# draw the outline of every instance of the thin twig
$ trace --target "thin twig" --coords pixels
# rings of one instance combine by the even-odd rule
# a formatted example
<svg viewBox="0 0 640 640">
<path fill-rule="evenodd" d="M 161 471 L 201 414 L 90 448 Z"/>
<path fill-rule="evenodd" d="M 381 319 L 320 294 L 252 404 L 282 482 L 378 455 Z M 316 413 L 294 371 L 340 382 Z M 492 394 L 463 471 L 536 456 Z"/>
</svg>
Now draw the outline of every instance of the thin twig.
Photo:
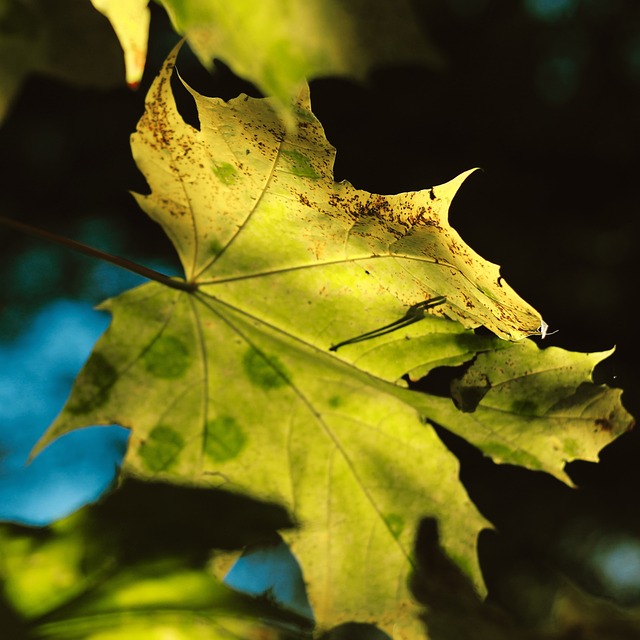
<svg viewBox="0 0 640 640">
<path fill-rule="evenodd" d="M 79 242 L 15 220 L 0 216 L 0 224 L 7 227 L 54 242 L 86 255 L 97 258 L 137 274 L 148 279 L 153 280 L 169 287 L 183 291 L 192 292 L 196 291 L 198 287 L 197 283 L 189 282 L 173 278 L 124 258 L 107 253 Z"/>
</svg>

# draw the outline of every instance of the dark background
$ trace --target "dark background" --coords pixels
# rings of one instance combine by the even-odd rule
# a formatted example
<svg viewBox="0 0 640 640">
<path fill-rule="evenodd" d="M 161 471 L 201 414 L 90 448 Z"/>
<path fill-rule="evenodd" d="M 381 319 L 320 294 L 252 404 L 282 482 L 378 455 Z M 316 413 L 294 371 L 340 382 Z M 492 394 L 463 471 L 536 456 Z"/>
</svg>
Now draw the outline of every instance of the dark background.
<svg viewBox="0 0 640 640">
<path fill-rule="evenodd" d="M 445 59 L 443 68 L 397 67 L 373 71 L 365 85 L 342 79 L 321 79 L 311 83 L 312 105 L 337 153 L 335 175 L 362 189 L 385 194 L 439 185 L 473 166 L 484 169 L 470 177 L 452 205 L 451 221 L 464 240 L 482 256 L 501 265 L 503 276 L 520 295 L 536 307 L 556 333 L 542 343 L 587 352 L 616 348 L 616 353 L 597 369 L 597 381 L 624 388 L 624 403 L 634 416 L 640 415 L 640 340 L 637 329 L 637 242 L 640 237 L 640 144 L 640 4 L 635 0 L 452 0 L 414 3 L 429 37 Z M 159 228 L 138 209 L 128 191 L 144 191 L 146 187 L 131 158 L 128 137 L 142 113 L 145 92 L 176 38 L 161 9 L 154 5 L 149 58 L 142 85 L 136 93 L 122 86 L 106 92 L 79 88 L 42 76 L 30 76 L 0 132 L 0 214 L 29 222 L 166 271 L 179 271 L 173 249 Z M 59 296 L 96 303 L 130 284 L 112 271 L 96 272 L 90 260 L 5 229 L 0 232 L 0 339 L 3 345 L 18 337 L 34 313 Z M 599 495 L 633 497 L 639 458 L 637 439 L 633 434 L 612 450 L 608 464 L 584 476 L 585 486 L 597 479 Z M 185 79 L 204 94 L 231 98 L 241 91 L 259 94 L 220 63 L 212 77 L 183 49 L 177 65 Z"/>
</svg>

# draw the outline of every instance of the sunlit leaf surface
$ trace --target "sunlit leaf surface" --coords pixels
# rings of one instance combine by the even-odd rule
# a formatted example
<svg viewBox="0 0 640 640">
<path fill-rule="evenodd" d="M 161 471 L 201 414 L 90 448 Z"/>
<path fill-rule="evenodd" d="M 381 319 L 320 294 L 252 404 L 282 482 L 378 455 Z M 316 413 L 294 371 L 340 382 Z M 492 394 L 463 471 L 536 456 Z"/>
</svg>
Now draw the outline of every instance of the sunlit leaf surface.
<svg viewBox="0 0 640 640">
<path fill-rule="evenodd" d="M 603 404 L 587 407 L 593 358 L 584 366 L 576 356 L 553 352 L 565 368 L 557 377 L 539 378 L 548 361 L 529 340 L 516 345 L 471 331 L 481 324 L 506 340 L 522 339 L 542 325 L 540 315 L 514 293 L 493 265 L 472 251 L 447 222 L 448 205 L 467 174 L 423 191 L 387 196 L 368 193 L 332 179 L 333 150 L 310 109 L 308 93 L 303 91 L 295 107 L 296 128 L 284 126 L 272 102 L 241 96 L 227 103 L 191 92 L 198 107 L 200 130 L 186 124 L 176 109 L 170 86 L 175 51 L 150 89 L 146 110 L 132 139 L 133 154 L 152 191 L 136 197 L 144 211 L 165 228 L 182 261 L 186 277 L 173 288 L 153 282 L 104 303 L 114 319 L 80 375 L 68 403 L 41 445 L 68 431 L 89 424 L 119 424 L 133 430 L 124 468 L 132 475 L 200 485 L 219 485 L 285 505 L 301 527 L 285 535 L 302 567 L 312 608 L 321 629 L 351 620 L 374 622 L 389 631 L 409 618 L 414 606 L 407 585 L 416 526 L 423 515 L 438 517 L 445 551 L 480 586 L 474 539 L 484 522 L 457 479 L 457 462 L 425 421 L 431 419 L 505 459 L 522 461 L 559 475 L 566 458 L 594 458 L 598 448 L 629 424 L 617 395 L 599 391 Z M 451 399 L 410 390 L 401 377 L 406 373 L 416 380 L 438 366 L 463 364 L 480 354 L 458 388 L 460 410 Z M 502 380 L 489 375 L 484 396 L 468 392 L 483 378 L 483 357 L 491 369 L 493 357 L 512 364 Z M 523 396 L 551 387 L 552 406 L 523 407 Z"/>
</svg>

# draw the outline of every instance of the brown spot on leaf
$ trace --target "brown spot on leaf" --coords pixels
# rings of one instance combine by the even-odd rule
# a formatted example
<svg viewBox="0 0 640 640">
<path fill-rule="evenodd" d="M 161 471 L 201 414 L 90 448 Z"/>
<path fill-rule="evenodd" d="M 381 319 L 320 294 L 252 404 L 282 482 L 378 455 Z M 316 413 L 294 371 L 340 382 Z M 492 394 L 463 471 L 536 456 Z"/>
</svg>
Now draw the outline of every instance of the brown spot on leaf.
<svg viewBox="0 0 640 640">
<path fill-rule="evenodd" d="M 599 418 L 595 420 L 595 422 L 596 426 L 601 430 L 608 431 L 612 431 L 613 429 L 613 424 L 607 419 L 603 418 Z"/>
<path fill-rule="evenodd" d="M 310 207 L 312 206 L 308 198 L 303 194 L 298 194 L 299 201 L 305 206 Z"/>
</svg>

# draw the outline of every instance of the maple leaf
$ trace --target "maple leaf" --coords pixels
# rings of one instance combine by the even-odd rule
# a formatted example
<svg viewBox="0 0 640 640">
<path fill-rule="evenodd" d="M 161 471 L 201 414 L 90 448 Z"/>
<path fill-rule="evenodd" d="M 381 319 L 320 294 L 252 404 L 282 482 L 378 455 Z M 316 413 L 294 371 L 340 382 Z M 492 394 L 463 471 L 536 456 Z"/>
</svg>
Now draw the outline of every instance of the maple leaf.
<svg viewBox="0 0 640 640">
<path fill-rule="evenodd" d="M 148 215 L 161 224 L 178 251 L 186 278 L 141 286 L 101 305 L 114 319 L 79 376 L 66 406 L 39 446 L 79 426 L 115 423 L 132 429 L 124 470 L 141 477 L 223 487 L 286 505 L 300 526 L 284 535 L 302 566 L 313 610 L 321 630 L 349 620 L 371 621 L 390 631 L 415 608 L 407 586 L 415 528 L 423 515 L 438 517 L 443 547 L 480 587 L 474 537 L 485 523 L 457 479 L 458 464 L 424 419 L 430 419 L 494 451 L 537 460 L 541 467 L 559 475 L 567 452 L 544 454 L 544 439 L 533 437 L 528 413 L 511 412 L 512 425 L 494 430 L 492 413 L 462 413 L 451 400 L 409 390 L 400 379 L 406 372 L 416 379 L 438 366 L 464 363 L 480 353 L 504 353 L 518 363 L 521 351 L 498 338 L 475 335 L 471 328 L 483 325 L 505 339 L 521 339 L 544 326 L 538 313 L 514 293 L 493 265 L 468 248 L 446 220 L 449 203 L 467 174 L 427 190 L 389 196 L 371 194 L 332 180 L 333 150 L 309 107 L 308 91 L 295 104 L 296 129 L 283 125 L 273 101 L 240 97 L 227 103 L 191 92 L 198 109 L 200 129 L 187 125 L 177 111 L 170 85 L 177 50 L 172 53 L 149 91 L 143 116 L 132 139 L 133 154 L 152 191 L 135 197 Z M 600 429 L 598 438 L 575 440 L 583 422 L 571 426 L 572 455 L 593 458 L 598 448 L 627 426 L 627 415 L 620 409 L 608 430 Z M 571 396 L 576 384 L 591 384 L 584 369 L 557 393 Z M 580 403 L 568 403 L 566 412 L 581 410 Z M 476 384 L 463 378 L 461 388 Z"/>
</svg>

